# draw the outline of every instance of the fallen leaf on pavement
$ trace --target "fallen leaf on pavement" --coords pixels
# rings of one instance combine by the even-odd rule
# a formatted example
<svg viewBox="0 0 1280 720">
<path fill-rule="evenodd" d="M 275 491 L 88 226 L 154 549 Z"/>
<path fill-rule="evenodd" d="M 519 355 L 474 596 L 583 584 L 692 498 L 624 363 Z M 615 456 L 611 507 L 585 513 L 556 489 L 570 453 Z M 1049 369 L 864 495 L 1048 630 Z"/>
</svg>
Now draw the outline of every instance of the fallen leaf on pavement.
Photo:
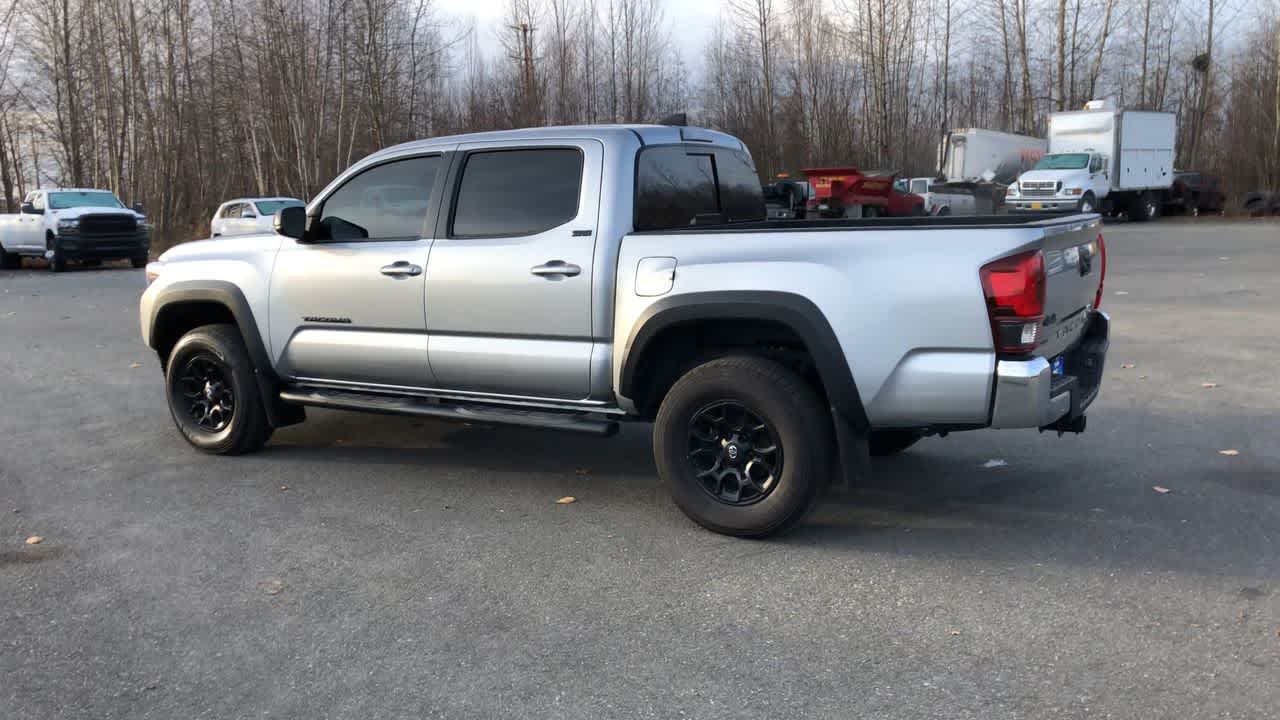
<svg viewBox="0 0 1280 720">
<path fill-rule="evenodd" d="M 27 545 L 35 545 L 39 544 L 43 542 L 43 536 L 33 535 L 29 537 L 25 541 Z"/>
<path fill-rule="evenodd" d="M 1138 379 L 1143 380 L 1147 379 L 1149 377 L 1146 375 L 1140 375 L 1139 374 Z"/>
<path fill-rule="evenodd" d="M 275 578 L 271 578 L 259 582 L 258 586 L 261 591 L 268 595 L 277 595 L 282 592 L 284 584 L 282 580 Z"/>
<path fill-rule="evenodd" d="M 1171 492 L 1168 488 L 1162 486 L 1156 485 L 1151 488 L 1158 493 L 1163 494 L 1167 494 Z"/>
<path fill-rule="evenodd" d="M 957 630 L 954 629 L 950 631 L 950 635 L 953 636 L 957 636 L 961 635 L 961 631 Z"/>
<path fill-rule="evenodd" d="M 1007 461 L 1000 459 L 992 459 L 984 463 L 982 467 L 985 468 L 989 468 L 1002 467 L 1008 465 Z"/>
<path fill-rule="evenodd" d="M 129 367 L 134 369 L 142 367 L 142 364 L 138 362 L 134 362 L 129 365 Z"/>
<path fill-rule="evenodd" d="M 1201 383 L 1201 387 L 1206 389 L 1210 389 L 1218 387 L 1218 383 L 1209 382 Z"/>
<path fill-rule="evenodd" d="M 1235 456 L 1239 455 L 1239 451 L 1235 449 L 1224 449 L 1219 451 L 1219 455 L 1230 456 Z"/>
<path fill-rule="evenodd" d="M 1123 363 L 1121 366 L 1122 369 L 1132 369 L 1136 366 L 1132 363 Z"/>
<path fill-rule="evenodd" d="M 1127 295 L 1130 294 L 1126 291 L 1116 291 L 1114 294 L 1120 296 Z"/>
<path fill-rule="evenodd" d="M 590 471 L 588 468 L 576 468 L 576 474 L 580 476 L 584 476 L 589 475 Z"/>
<path fill-rule="evenodd" d="M 287 491 L 290 489 L 289 486 L 285 485 L 281 485 L 280 487 L 280 491 Z"/>
<path fill-rule="evenodd" d="M 557 500 L 556 503 L 564 505 L 569 504 L 576 502 L 576 498 L 573 496 L 566 496 Z"/>
</svg>

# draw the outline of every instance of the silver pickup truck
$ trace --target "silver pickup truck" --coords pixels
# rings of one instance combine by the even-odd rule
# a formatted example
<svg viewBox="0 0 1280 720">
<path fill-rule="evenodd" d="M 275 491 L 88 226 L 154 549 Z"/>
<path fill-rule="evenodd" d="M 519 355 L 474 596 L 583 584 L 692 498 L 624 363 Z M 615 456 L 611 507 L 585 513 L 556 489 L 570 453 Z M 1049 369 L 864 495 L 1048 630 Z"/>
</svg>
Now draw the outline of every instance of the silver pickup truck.
<svg viewBox="0 0 1280 720">
<path fill-rule="evenodd" d="M 190 444 L 212 453 L 257 451 L 276 428 L 301 421 L 308 406 L 525 425 L 607 435 L 622 421 L 653 422 L 655 465 L 678 506 L 694 521 L 721 533 L 761 537 L 797 523 L 828 484 L 865 470 L 867 455 L 898 452 L 925 436 L 981 428 L 1035 428 L 1079 433 L 1100 387 L 1109 321 L 1099 310 L 1106 258 L 1097 215 L 768 222 L 752 157 L 737 138 L 703 129 L 664 126 L 600 126 L 528 129 L 414 141 L 375 153 L 346 170 L 305 207 L 284 208 L 275 218 L 275 233 L 179 244 L 150 265 L 140 310 L 142 338 L 160 356 L 172 418 Z"/>
</svg>

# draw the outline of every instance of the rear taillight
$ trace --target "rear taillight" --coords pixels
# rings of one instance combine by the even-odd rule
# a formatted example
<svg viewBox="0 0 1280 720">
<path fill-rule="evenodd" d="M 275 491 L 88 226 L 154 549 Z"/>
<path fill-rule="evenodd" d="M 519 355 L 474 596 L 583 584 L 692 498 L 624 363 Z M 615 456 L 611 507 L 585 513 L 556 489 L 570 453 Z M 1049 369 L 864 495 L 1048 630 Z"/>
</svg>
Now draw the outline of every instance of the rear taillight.
<svg viewBox="0 0 1280 720">
<path fill-rule="evenodd" d="M 1040 249 L 992 261 L 981 268 L 980 273 L 997 353 L 1022 355 L 1032 352 L 1040 341 L 1044 317 L 1045 295 L 1045 270 L 1043 254 Z"/>
<path fill-rule="evenodd" d="M 1093 308 L 1097 309 L 1100 305 L 1103 295 L 1105 281 L 1107 268 L 1107 258 L 1106 247 L 1103 235 L 1099 233 L 1097 239 L 1097 243 L 1098 253 L 1100 257 L 1100 273 L 1098 283 L 1098 287 Z"/>
</svg>

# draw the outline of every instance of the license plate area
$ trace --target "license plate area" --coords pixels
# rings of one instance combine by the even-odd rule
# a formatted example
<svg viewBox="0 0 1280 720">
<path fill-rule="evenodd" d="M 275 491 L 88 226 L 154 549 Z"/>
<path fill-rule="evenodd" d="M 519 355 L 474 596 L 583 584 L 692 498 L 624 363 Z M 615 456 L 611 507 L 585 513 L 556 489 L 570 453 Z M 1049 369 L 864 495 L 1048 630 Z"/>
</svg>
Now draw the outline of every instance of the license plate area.
<svg viewBox="0 0 1280 720">
<path fill-rule="evenodd" d="M 1037 202 L 1031 202 L 1031 209 L 1036 210 L 1043 209 L 1044 206 L 1043 203 Z"/>
<path fill-rule="evenodd" d="M 1052 375 L 1057 376 L 1061 376 L 1065 374 L 1065 355 L 1060 355 L 1053 358 L 1050 363 Z"/>
</svg>

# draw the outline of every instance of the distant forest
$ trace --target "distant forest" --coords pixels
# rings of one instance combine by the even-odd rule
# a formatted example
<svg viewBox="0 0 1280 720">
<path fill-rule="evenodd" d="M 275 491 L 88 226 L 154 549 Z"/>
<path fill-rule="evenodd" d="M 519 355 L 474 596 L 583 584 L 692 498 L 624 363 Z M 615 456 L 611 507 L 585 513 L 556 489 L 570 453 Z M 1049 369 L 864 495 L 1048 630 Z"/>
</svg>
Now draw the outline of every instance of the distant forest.
<svg viewBox="0 0 1280 720">
<path fill-rule="evenodd" d="M 1049 112 L 1080 108 L 1090 98 L 1111 98 L 1122 107 L 1177 112 L 1180 166 L 1220 173 L 1231 192 L 1280 187 L 1280 2 L 1262 0 L 726 0 L 718 28 L 704 47 L 687 47 L 664 15 L 662 0 L 512 0 L 502 24 L 488 28 L 442 16 L 428 0 L 50 0 L 0 9 L 0 185 L 8 210 L 36 183 L 103 187 L 146 206 L 163 244 L 204 235 L 211 211 L 227 196 L 250 194 L 310 196 L 351 162 L 376 149 L 412 138 L 541 124 L 652 122 L 672 112 L 688 112 L 691 122 L 739 135 L 751 149 L 763 179 L 813 165 L 842 164 L 926 174 L 935 170 L 935 148 L 943 129 L 964 126 L 1043 135 Z M 482 39 L 497 35 L 501 47 L 484 53 Z"/>
</svg>

